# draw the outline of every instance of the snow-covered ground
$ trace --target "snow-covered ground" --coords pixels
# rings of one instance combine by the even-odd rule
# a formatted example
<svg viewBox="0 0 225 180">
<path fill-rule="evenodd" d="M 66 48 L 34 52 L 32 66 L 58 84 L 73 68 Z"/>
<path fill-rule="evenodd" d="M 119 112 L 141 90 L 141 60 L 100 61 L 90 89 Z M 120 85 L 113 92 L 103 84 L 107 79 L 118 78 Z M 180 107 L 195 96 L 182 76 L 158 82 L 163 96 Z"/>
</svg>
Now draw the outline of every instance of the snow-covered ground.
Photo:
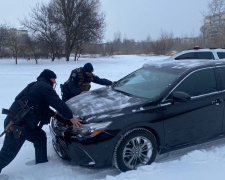
<svg viewBox="0 0 225 180">
<path fill-rule="evenodd" d="M 155 163 L 149 166 L 144 166 L 132 171 L 121 173 L 114 168 L 100 169 L 92 169 L 76 166 L 73 163 L 62 160 L 56 154 L 52 146 L 51 137 L 48 126 L 44 126 L 48 139 L 48 151 L 49 163 L 34 165 L 34 147 L 30 142 L 26 142 L 17 156 L 12 163 L 5 168 L 2 173 L 7 174 L 10 180 L 72 180 L 70 179 L 85 180 L 101 179 L 112 180 L 197 180 L 213 180 L 211 179 L 221 180 L 225 180 L 225 144 L 224 139 L 209 143 L 192 147 L 158 156 Z M 37 76 L 45 69 L 52 69 L 57 75 L 57 81 L 58 85 L 56 89 L 57 93 L 60 94 L 59 84 L 66 81 L 72 69 L 83 66 L 86 62 L 91 62 L 94 67 L 94 73 L 99 76 L 114 81 L 119 79 L 142 66 L 146 62 L 159 60 L 167 58 L 162 56 L 138 56 L 133 55 L 129 56 L 117 56 L 106 58 L 82 58 L 75 63 L 72 59 L 68 63 L 64 60 L 56 60 L 54 63 L 49 60 L 39 60 L 37 66 L 33 60 L 19 60 L 16 66 L 15 61 L 11 59 L 0 59 L 0 108 L 9 108 L 15 97 L 28 83 L 35 81 Z M 5 115 L 0 114 L 0 131 L 3 132 L 3 122 Z M 92 90 L 101 87 L 101 86 L 92 83 Z M 0 138 L 0 149 L 2 146 L 3 138 Z"/>
</svg>

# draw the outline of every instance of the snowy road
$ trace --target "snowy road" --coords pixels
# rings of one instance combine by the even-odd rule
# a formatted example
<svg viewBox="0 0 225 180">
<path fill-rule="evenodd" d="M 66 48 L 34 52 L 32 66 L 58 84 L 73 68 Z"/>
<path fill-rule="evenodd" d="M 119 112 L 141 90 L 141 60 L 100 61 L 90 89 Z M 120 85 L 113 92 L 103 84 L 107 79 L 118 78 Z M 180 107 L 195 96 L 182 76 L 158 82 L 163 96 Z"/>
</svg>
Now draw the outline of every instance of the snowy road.
<svg viewBox="0 0 225 180">
<path fill-rule="evenodd" d="M 58 157 L 53 149 L 51 142 L 51 137 L 48 126 L 44 126 L 48 139 L 48 151 L 49 163 L 34 165 L 34 149 L 32 144 L 28 142 L 25 143 L 18 155 L 12 163 L 3 170 L 3 173 L 8 175 L 10 180 L 69 180 L 73 179 L 84 180 L 102 179 L 113 180 L 144 180 L 142 179 L 155 180 L 210 180 L 214 179 L 219 180 L 224 180 L 225 174 L 225 140 L 223 139 L 215 142 L 197 146 L 163 155 L 157 157 L 157 161 L 150 166 L 143 166 L 134 171 L 123 173 L 118 172 L 115 168 L 99 169 L 90 169 L 77 166 L 72 163 L 64 161 Z M 66 81 L 72 69 L 83 66 L 86 62 L 91 62 L 94 67 L 94 73 L 100 77 L 109 79 L 114 81 L 119 79 L 142 66 L 145 62 L 153 61 L 165 58 L 166 57 L 136 56 L 116 56 L 112 58 L 105 58 L 81 59 L 77 62 L 71 61 L 66 63 L 64 60 L 53 62 L 46 60 L 39 61 L 37 66 L 34 61 L 19 60 L 16 66 L 14 60 L 4 60 L 0 59 L 0 108 L 9 108 L 15 97 L 27 84 L 35 80 L 42 70 L 47 68 L 53 70 L 58 76 L 57 81 L 58 85 L 56 90 L 59 95 L 60 93 L 59 84 Z M 1 120 L 0 131 L 3 131 L 3 121 L 6 116 L 1 114 L 0 117 Z M 92 84 L 92 90 L 102 86 Z M 3 138 L 0 138 L 0 147 L 2 146 Z"/>
</svg>

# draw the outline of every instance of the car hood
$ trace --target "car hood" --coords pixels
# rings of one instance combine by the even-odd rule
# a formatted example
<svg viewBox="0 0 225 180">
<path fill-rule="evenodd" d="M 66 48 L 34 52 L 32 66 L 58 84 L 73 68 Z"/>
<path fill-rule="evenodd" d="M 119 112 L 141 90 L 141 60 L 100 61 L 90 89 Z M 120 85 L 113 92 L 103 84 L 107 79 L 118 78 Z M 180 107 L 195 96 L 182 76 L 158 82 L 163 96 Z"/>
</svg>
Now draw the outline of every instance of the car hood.
<svg viewBox="0 0 225 180">
<path fill-rule="evenodd" d="M 84 119 L 86 122 L 91 121 L 112 117 L 114 117 L 122 115 L 128 111 L 133 112 L 138 110 L 141 109 L 141 105 L 148 101 L 148 100 L 136 97 L 129 96 L 121 93 L 112 89 L 112 87 L 103 87 L 105 88 L 101 88 L 81 94 L 72 98 L 66 102 L 66 103 L 72 111 L 73 113 L 76 117 Z"/>
</svg>

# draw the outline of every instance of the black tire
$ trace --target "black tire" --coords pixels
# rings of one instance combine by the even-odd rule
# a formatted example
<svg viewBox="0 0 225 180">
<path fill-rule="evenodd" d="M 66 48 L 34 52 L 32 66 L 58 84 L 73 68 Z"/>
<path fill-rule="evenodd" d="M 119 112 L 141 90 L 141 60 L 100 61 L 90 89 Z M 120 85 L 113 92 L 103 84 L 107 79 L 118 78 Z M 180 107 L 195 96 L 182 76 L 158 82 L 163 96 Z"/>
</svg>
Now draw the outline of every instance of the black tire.
<svg viewBox="0 0 225 180">
<path fill-rule="evenodd" d="M 133 170 L 142 165 L 148 165 L 152 163 L 155 159 L 157 152 L 157 144 L 155 136 L 149 131 L 147 129 L 141 128 L 136 128 L 131 130 L 124 134 L 124 135 L 118 142 L 115 148 L 114 153 L 114 157 L 113 157 L 115 167 L 122 172 L 125 172 L 129 170 Z"/>
</svg>

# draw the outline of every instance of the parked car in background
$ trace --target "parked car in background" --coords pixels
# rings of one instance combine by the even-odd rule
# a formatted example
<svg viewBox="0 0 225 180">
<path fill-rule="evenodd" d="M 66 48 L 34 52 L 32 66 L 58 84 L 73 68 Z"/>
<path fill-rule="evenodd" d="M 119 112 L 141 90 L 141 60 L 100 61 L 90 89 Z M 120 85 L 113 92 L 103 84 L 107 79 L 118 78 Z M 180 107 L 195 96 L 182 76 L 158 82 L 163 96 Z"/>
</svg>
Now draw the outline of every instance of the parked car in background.
<svg viewBox="0 0 225 180">
<path fill-rule="evenodd" d="M 225 49 L 221 48 L 200 48 L 197 46 L 192 49 L 189 49 L 173 55 L 168 59 L 175 60 L 176 60 L 199 59 L 216 60 L 225 59 Z"/>
<path fill-rule="evenodd" d="M 224 109 L 225 89 L 225 61 L 184 60 L 182 61 L 172 61 L 154 62 L 146 64 L 141 68 L 118 81 L 115 85 L 94 90 L 70 99 L 66 102 L 73 112 L 74 115 L 84 120 L 82 126 L 74 129 L 70 126 L 65 125 L 54 119 L 51 122 L 50 128 L 54 149 L 60 157 L 74 162 L 79 165 L 93 167 L 97 168 L 101 167 L 114 166 L 123 172 L 129 170 L 135 169 L 140 166 L 150 164 L 154 161 L 157 154 L 162 154 L 171 151 L 224 137 L 225 133 L 225 113 Z"/>
</svg>

